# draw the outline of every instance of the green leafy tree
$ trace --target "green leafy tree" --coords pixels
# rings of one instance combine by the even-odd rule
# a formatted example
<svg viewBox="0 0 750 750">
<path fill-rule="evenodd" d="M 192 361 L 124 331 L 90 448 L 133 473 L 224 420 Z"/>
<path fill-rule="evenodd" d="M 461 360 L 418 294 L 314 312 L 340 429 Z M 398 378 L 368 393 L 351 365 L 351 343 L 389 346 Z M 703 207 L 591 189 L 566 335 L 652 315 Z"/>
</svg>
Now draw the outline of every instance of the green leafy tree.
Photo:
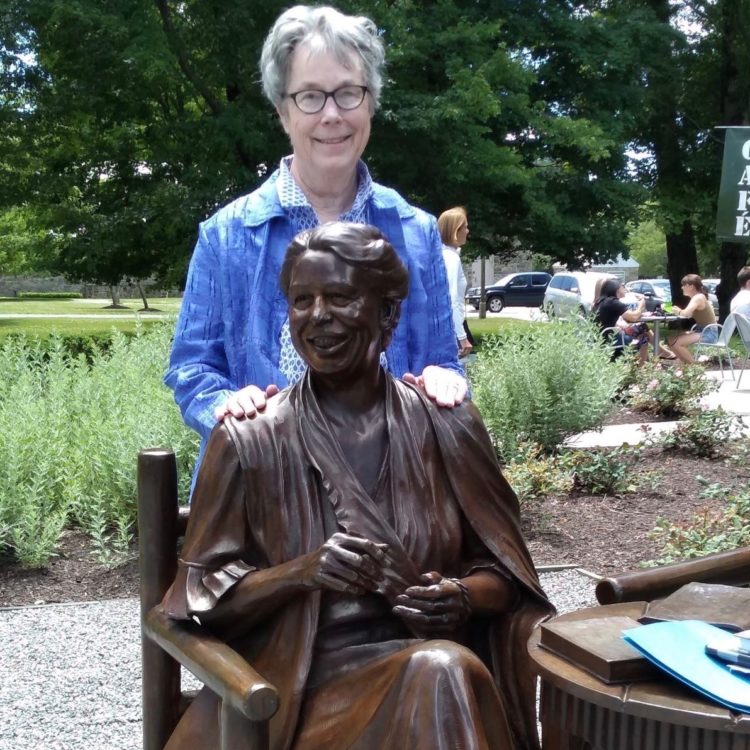
<svg viewBox="0 0 750 750">
<path fill-rule="evenodd" d="M 647 219 L 633 227 L 627 238 L 627 244 L 631 257 L 639 262 L 639 275 L 645 278 L 657 278 L 665 275 L 667 266 L 665 234 L 653 219 Z"/>
<path fill-rule="evenodd" d="M 22 193 L 57 239 L 53 261 L 68 276 L 113 284 L 120 279 L 154 275 L 173 281 L 183 275 L 198 221 L 232 198 L 253 189 L 289 148 L 274 112 L 261 95 L 256 67 L 262 40 L 286 2 L 243 3 L 238 0 L 111 0 L 10 0 L 0 23 L 1 46 L 12 65 L 7 77 L 14 95 L 7 106 L 14 136 L 1 145 L 0 170 L 13 159 L 35 159 Z M 376 178 L 437 214 L 455 203 L 468 206 L 472 219 L 472 254 L 511 253 L 519 247 L 575 265 L 608 259 L 624 251 L 628 225 L 643 199 L 642 189 L 629 169 L 626 152 L 643 106 L 642 63 L 652 16 L 632 13 L 632 3 L 585 2 L 572 6 L 554 1 L 468 0 L 365 0 L 339 3 L 342 10 L 365 13 L 378 21 L 388 48 L 388 81 L 366 157 Z"/>
</svg>

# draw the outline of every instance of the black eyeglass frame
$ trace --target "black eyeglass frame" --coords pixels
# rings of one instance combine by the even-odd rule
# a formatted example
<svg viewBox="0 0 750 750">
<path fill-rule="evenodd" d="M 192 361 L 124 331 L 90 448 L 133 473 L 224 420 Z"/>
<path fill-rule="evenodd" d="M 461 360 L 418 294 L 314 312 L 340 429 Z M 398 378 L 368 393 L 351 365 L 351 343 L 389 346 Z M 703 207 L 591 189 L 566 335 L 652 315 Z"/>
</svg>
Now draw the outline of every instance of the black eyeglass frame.
<svg viewBox="0 0 750 750">
<path fill-rule="evenodd" d="M 352 111 L 361 106 L 370 90 L 368 86 L 352 84 L 346 84 L 332 91 L 327 91 L 319 89 L 304 89 L 285 95 L 292 100 L 299 110 L 305 114 L 316 114 L 323 110 L 329 98 L 333 98 L 334 102 L 338 108 L 344 111 Z M 301 94 L 312 92 L 323 94 L 324 98 L 320 107 L 312 112 L 301 108 L 296 98 Z M 336 95 L 344 89 L 360 89 L 362 95 L 360 100 L 356 105 L 349 107 L 342 106 L 337 100 Z"/>
</svg>

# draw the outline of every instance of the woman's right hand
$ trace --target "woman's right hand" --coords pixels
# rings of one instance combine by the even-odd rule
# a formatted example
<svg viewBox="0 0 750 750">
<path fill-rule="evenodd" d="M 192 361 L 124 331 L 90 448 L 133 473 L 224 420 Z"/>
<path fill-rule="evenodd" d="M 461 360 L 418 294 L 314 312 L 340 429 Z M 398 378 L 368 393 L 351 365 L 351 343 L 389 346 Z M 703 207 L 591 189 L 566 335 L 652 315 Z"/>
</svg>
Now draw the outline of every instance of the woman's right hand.
<svg viewBox="0 0 750 750">
<path fill-rule="evenodd" d="M 279 392 L 279 387 L 271 383 L 264 391 L 255 385 L 249 385 L 231 395 L 223 405 L 216 408 L 214 412 L 214 418 L 220 423 L 226 416 L 230 415 L 238 419 L 251 418 L 259 411 L 263 411 L 267 405 L 267 400 Z"/>
<path fill-rule="evenodd" d="M 359 595 L 371 591 L 375 591 L 384 578 L 383 567 L 387 556 L 388 545 L 373 542 L 365 538 L 337 532 L 328 539 L 319 550 L 307 556 L 308 560 L 303 572 L 303 586 L 313 589 L 322 588 L 334 591 Z"/>
</svg>

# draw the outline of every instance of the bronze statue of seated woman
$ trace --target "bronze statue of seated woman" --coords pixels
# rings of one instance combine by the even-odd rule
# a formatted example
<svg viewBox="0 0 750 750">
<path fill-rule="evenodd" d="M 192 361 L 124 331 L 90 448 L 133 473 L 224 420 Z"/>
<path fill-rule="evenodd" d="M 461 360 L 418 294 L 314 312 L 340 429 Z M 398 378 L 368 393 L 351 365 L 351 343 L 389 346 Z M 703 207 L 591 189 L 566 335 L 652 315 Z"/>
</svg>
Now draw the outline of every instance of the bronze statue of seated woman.
<svg viewBox="0 0 750 750">
<path fill-rule="evenodd" d="M 517 499 L 502 475 L 477 409 L 469 402 L 450 410 L 437 407 L 416 386 L 394 379 L 379 365 L 408 296 L 408 274 L 393 248 L 374 227 L 333 222 L 299 235 L 290 245 L 281 273 L 293 344 L 309 367 L 304 378 L 269 401 L 266 410 L 247 420 L 227 419 L 214 429 L 198 478 L 178 574 L 162 605 L 172 618 L 194 618 L 230 644 L 279 690 L 282 706 L 270 724 L 271 747 L 281 750 L 382 750 L 517 750 L 537 747 L 534 684 L 525 642 L 535 624 L 553 611 L 539 583 L 519 527 Z M 178 725 L 167 747 L 203 750 L 217 747 L 217 698 L 205 687 Z"/>
</svg>

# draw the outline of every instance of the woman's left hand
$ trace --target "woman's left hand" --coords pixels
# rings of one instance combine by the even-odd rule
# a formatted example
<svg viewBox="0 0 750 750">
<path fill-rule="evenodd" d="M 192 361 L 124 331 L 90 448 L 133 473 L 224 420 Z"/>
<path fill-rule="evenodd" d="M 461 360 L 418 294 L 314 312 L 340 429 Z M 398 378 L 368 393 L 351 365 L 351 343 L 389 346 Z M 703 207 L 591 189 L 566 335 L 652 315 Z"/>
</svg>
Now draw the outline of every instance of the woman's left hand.
<svg viewBox="0 0 750 750">
<path fill-rule="evenodd" d="M 433 633 L 446 632 L 453 632 L 470 617 L 470 608 L 466 589 L 457 580 L 446 578 L 436 572 L 431 572 L 421 576 L 427 586 L 410 586 L 396 599 L 398 603 L 393 609 L 393 613 L 400 617 L 407 623 L 419 631 L 429 631 Z"/>
<path fill-rule="evenodd" d="M 420 376 L 415 376 L 411 373 L 405 373 L 402 380 L 419 387 L 428 397 L 440 406 L 451 408 L 462 403 L 466 396 L 468 389 L 467 381 L 454 371 L 438 366 L 430 366 L 426 367 Z"/>
</svg>

